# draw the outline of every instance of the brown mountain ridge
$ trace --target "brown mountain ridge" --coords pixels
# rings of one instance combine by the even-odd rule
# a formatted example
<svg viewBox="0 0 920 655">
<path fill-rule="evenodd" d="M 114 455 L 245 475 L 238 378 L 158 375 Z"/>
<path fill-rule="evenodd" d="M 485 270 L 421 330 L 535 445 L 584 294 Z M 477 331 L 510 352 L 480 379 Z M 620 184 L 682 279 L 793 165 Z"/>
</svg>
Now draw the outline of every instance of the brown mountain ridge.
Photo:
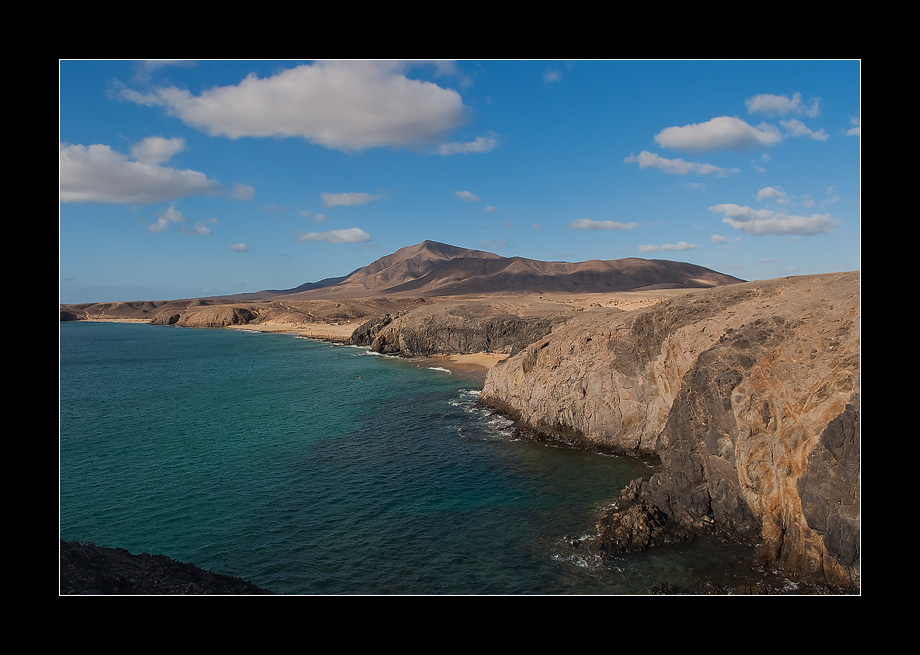
<svg viewBox="0 0 920 655">
<path fill-rule="evenodd" d="M 739 283 L 744 281 L 691 263 L 631 258 L 605 261 L 549 262 L 517 257 L 505 257 L 489 252 L 463 248 L 429 240 L 402 248 L 344 276 L 306 283 L 291 289 L 266 290 L 250 293 L 177 300 L 147 300 L 60 305 L 61 320 L 130 320 L 193 327 L 253 326 L 263 330 L 271 326 L 335 326 L 337 335 L 346 338 L 351 334 L 339 334 L 348 326 L 356 327 L 361 321 L 377 316 L 394 315 L 424 302 L 442 304 L 475 297 L 491 305 L 482 309 L 487 314 L 536 310 L 490 306 L 502 298 L 514 298 L 519 305 L 524 298 L 552 294 L 569 296 L 625 292 L 674 293 Z M 560 308 L 556 302 L 537 313 L 556 313 Z"/>
<path fill-rule="evenodd" d="M 429 240 L 403 248 L 345 276 L 307 284 L 292 289 L 264 291 L 232 297 L 238 299 L 255 300 L 285 296 L 292 299 L 353 298 L 402 295 L 423 296 L 447 296 L 532 293 L 597 293 L 655 289 L 706 288 L 741 282 L 742 280 L 696 265 L 672 261 L 629 258 L 614 260 L 592 260 L 581 262 L 542 261 L 519 257 L 505 257 L 489 252 L 463 248 Z"/>
</svg>

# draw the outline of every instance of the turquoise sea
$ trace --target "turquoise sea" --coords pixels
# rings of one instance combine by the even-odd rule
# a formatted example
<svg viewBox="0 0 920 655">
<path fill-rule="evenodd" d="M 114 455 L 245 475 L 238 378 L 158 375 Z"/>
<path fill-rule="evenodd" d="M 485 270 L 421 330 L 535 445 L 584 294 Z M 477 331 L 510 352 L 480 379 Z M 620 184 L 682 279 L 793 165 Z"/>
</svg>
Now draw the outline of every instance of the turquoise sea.
<svg viewBox="0 0 920 655">
<path fill-rule="evenodd" d="M 410 360 L 378 356 L 364 349 L 336 346 L 291 335 L 109 323 L 61 323 L 60 328 L 60 536 L 138 552 L 159 553 L 219 573 L 237 576 L 282 594 L 642 594 L 658 583 L 731 582 L 749 550 L 712 541 L 659 549 L 601 564 L 566 546 L 566 537 L 591 534 L 597 514 L 633 478 L 652 474 L 648 462 L 516 440 L 511 422 L 478 405 L 479 382 Z"/>
</svg>

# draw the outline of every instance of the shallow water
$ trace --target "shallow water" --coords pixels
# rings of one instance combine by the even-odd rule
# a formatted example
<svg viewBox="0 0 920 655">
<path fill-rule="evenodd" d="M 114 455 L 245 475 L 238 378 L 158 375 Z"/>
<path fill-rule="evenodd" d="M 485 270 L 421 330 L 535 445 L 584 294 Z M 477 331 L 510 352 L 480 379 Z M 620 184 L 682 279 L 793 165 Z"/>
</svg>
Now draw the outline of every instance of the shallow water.
<svg viewBox="0 0 920 655">
<path fill-rule="evenodd" d="M 242 577 L 274 592 L 292 594 L 641 594 L 660 582 L 687 584 L 709 579 L 731 583 L 750 550 L 709 541 L 654 550 L 602 565 L 566 547 L 566 536 L 590 533 L 598 513 L 631 479 L 652 473 L 647 462 L 635 458 L 608 456 L 515 440 L 511 422 L 479 406 L 477 382 L 409 361 L 285 335 L 109 323 L 62 323 L 60 333 L 60 536 L 138 552 L 158 553 L 220 573 Z"/>
</svg>

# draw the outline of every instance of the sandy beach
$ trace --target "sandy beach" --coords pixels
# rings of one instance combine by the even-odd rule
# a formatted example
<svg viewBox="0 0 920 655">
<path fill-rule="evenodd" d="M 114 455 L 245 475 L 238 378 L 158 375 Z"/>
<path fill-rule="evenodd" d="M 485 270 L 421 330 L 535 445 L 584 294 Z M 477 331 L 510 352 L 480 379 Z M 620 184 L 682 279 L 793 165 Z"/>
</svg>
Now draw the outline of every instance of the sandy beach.
<svg viewBox="0 0 920 655">
<path fill-rule="evenodd" d="M 420 366 L 446 369 L 456 375 L 484 380 L 487 371 L 509 355 L 505 354 L 481 352 L 468 354 L 441 354 L 419 358 L 413 358 Z M 253 325 L 245 325 L 227 326 L 227 329 L 238 329 L 277 333 L 292 334 L 308 338 L 342 343 L 348 339 L 360 323 L 340 324 L 340 325 L 321 323 L 306 324 L 264 323 Z"/>
<path fill-rule="evenodd" d="M 238 329 L 263 332 L 294 334 L 313 339 L 343 342 L 349 338 L 361 322 L 342 324 L 316 323 L 301 323 L 297 324 L 274 322 L 263 322 L 265 323 L 226 326 L 227 329 Z"/>
</svg>

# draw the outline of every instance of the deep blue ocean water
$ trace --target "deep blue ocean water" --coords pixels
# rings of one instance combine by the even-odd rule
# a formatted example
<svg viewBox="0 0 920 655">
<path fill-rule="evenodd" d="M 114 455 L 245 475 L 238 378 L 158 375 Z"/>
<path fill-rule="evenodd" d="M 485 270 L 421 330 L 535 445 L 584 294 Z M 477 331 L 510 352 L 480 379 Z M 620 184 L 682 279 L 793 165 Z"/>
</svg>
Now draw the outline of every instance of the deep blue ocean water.
<svg viewBox="0 0 920 655">
<path fill-rule="evenodd" d="M 60 336 L 60 536 L 140 552 L 159 553 L 219 573 L 237 576 L 280 594 L 642 594 L 659 582 L 685 584 L 708 579 L 729 582 L 749 550 L 710 542 L 658 549 L 603 564 L 567 548 L 565 536 L 590 534 L 599 512 L 630 480 L 653 473 L 648 462 L 515 440 L 511 422 L 478 405 L 479 382 L 410 360 L 377 356 L 364 349 L 336 346 L 291 335 L 110 323 L 61 323 Z"/>
</svg>

